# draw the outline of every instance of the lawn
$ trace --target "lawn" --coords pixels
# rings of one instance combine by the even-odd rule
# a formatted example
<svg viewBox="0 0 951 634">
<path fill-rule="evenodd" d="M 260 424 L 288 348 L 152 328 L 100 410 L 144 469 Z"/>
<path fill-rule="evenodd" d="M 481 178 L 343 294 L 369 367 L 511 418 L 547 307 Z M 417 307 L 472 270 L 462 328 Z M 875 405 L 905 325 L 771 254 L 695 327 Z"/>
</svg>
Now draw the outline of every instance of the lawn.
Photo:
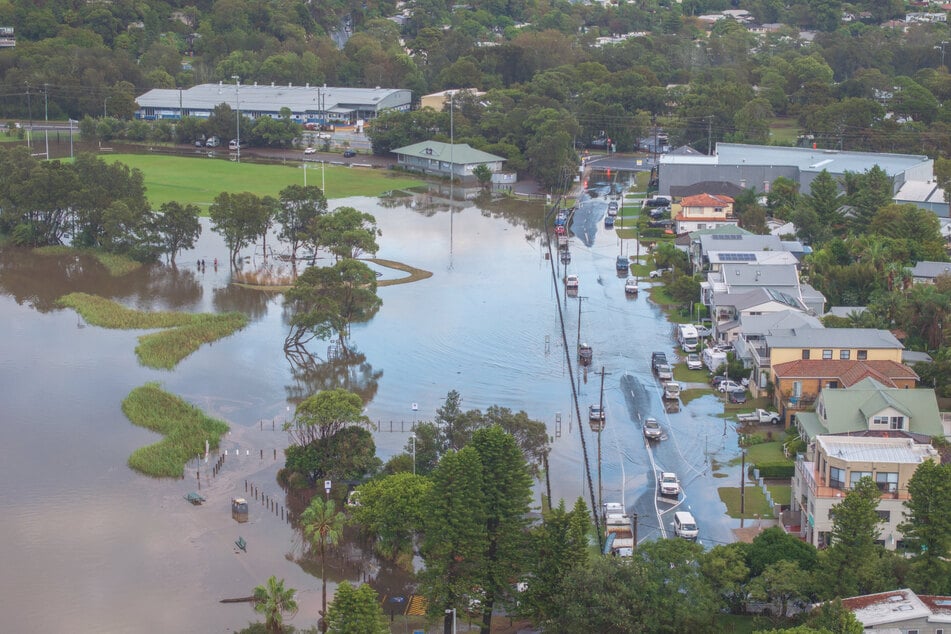
<svg viewBox="0 0 951 634">
<path fill-rule="evenodd" d="M 293 184 L 304 185 L 305 171 L 296 162 L 285 165 L 264 165 L 203 158 L 178 157 L 143 154 L 120 154 L 103 157 L 108 161 L 118 161 L 143 172 L 148 200 L 156 209 L 163 203 L 171 201 L 198 205 L 205 212 L 219 192 L 249 192 L 277 197 L 282 189 Z M 377 196 L 391 190 L 421 186 L 423 181 L 383 170 L 326 165 L 323 174 L 328 199 L 356 196 Z M 306 176 L 309 185 L 320 185 L 322 181 L 321 165 L 309 164 Z"/>
<path fill-rule="evenodd" d="M 770 141 L 774 143 L 779 143 L 795 145 L 798 140 L 799 130 L 799 126 L 798 121 L 794 118 L 775 117 L 770 124 Z"/>
<path fill-rule="evenodd" d="M 717 489 L 720 499 L 727 507 L 727 513 L 730 517 L 752 519 L 759 517 L 772 517 L 772 511 L 760 487 L 748 483 L 745 489 L 745 501 L 743 505 L 744 513 L 740 514 L 741 500 L 741 491 L 739 487 L 721 487 Z"/>
</svg>

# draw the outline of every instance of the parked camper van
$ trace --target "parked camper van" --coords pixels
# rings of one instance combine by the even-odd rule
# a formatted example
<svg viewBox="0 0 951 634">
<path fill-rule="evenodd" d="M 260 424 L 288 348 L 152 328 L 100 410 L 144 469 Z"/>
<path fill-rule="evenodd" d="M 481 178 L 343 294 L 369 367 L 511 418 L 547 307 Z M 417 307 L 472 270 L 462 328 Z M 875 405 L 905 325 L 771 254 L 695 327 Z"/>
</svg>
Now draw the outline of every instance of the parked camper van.
<svg viewBox="0 0 951 634">
<path fill-rule="evenodd" d="M 699 336 L 696 327 L 690 324 L 683 324 L 678 326 L 678 342 L 683 350 L 686 352 L 695 352 L 699 345 Z"/>
<path fill-rule="evenodd" d="M 677 536 L 685 539 L 696 540 L 699 534 L 698 526 L 695 519 L 690 512 L 684 511 L 674 513 L 674 531 Z"/>
</svg>

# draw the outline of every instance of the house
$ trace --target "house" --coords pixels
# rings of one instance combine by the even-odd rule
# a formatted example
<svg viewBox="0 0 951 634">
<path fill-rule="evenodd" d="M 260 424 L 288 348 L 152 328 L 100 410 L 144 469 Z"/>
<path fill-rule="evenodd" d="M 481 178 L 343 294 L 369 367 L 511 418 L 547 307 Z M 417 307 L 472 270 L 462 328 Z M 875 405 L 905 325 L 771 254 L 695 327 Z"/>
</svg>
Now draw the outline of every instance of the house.
<svg viewBox="0 0 951 634">
<path fill-rule="evenodd" d="M 936 278 L 942 275 L 951 275 L 951 262 L 920 261 L 911 270 L 911 274 L 913 283 L 926 283 L 933 284 Z"/>
<path fill-rule="evenodd" d="M 790 361 L 772 366 L 774 407 L 783 414 L 788 426 L 791 417 L 799 412 L 812 409 L 818 396 L 824 388 L 850 388 L 866 378 L 872 378 L 886 388 L 907 389 L 916 389 L 919 377 L 911 367 L 892 360 L 837 360 L 810 359 Z"/>
<path fill-rule="evenodd" d="M 787 333 L 766 336 L 766 344 L 770 350 L 771 367 L 790 361 L 803 359 L 842 360 L 890 360 L 901 363 L 903 346 L 889 330 L 864 328 L 824 328 L 822 329 L 796 329 Z"/>
<path fill-rule="evenodd" d="M 943 429 L 934 390 L 925 388 L 913 389 L 884 386 L 872 377 L 865 377 L 849 387 L 832 388 L 824 386 L 817 395 L 795 394 L 795 380 L 791 396 L 801 398 L 813 395 L 815 404 L 814 411 L 800 411 L 795 413 L 795 423 L 800 435 L 808 443 L 823 434 L 857 433 L 869 431 L 905 431 L 930 437 L 943 435 Z"/>
<path fill-rule="evenodd" d="M 674 219 L 675 223 L 675 232 L 679 234 L 703 229 L 714 228 L 724 225 L 738 225 L 738 220 L 733 214 L 734 199 L 728 196 L 703 193 L 698 195 L 683 197 L 680 202 L 681 209 Z"/>
<path fill-rule="evenodd" d="M 755 397 L 768 390 L 771 380 L 771 371 L 768 350 L 765 343 L 766 335 L 792 331 L 796 329 L 823 328 L 822 323 L 814 316 L 803 312 L 801 308 L 791 306 L 782 310 L 768 312 L 752 310 L 741 313 L 735 322 L 735 330 L 730 323 L 719 326 L 726 340 L 733 341 L 736 358 L 742 362 L 744 367 L 751 369 L 749 388 Z"/>
<path fill-rule="evenodd" d="M 800 538 L 820 548 L 829 546 L 832 532 L 834 508 L 862 478 L 871 477 L 881 492 L 877 513 L 883 521 L 880 525 L 877 542 L 893 551 L 903 539 L 899 526 L 905 519 L 905 501 L 909 499 L 908 484 L 918 467 L 926 461 L 940 462 L 940 456 L 927 437 L 901 432 L 884 431 L 859 436 L 849 435 L 820 435 L 814 438 L 807 454 L 798 456 L 792 486 L 791 498 L 794 516 L 798 510 L 800 522 Z"/>
<path fill-rule="evenodd" d="M 716 298 L 728 294 L 739 294 L 758 288 L 765 288 L 791 296 L 804 306 L 806 310 L 814 314 L 824 314 L 825 297 L 809 285 L 800 282 L 797 265 L 789 263 L 781 264 L 767 264 L 751 266 L 747 263 L 721 263 L 720 270 L 708 272 L 706 281 L 701 283 L 701 302 L 709 306 L 712 314 L 716 312 Z"/>
<path fill-rule="evenodd" d="M 486 165 L 494 173 L 500 172 L 506 159 L 471 147 L 467 144 L 452 144 L 434 141 L 425 141 L 392 150 L 397 156 L 399 165 L 409 170 L 449 177 L 450 173 L 454 178 L 464 180 L 473 179 L 473 170 L 480 165 Z"/>
<path fill-rule="evenodd" d="M 711 304 L 712 308 L 714 337 L 718 344 L 735 343 L 739 337 L 750 334 L 747 329 L 753 324 L 751 318 L 775 315 L 787 315 L 794 312 L 803 315 L 808 312 L 802 302 L 787 293 L 770 288 L 758 288 L 740 293 L 727 293 L 715 295 Z M 822 328 L 822 324 L 813 316 L 809 321 L 809 327 Z M 800 320 L 785 326 L 785 328 L 805 327 L 805 323 Z M 760 330 L 758 334 L 764 334 L 775 328 L 783 328 L 770 323 L 765 330 Z"/>
<path fill-rule="evenodd" d="M 895 633 L 944 634 L 951 632 L 951 596 L 918 595 L 909 589 L 897 590 L 842 599 L 842 606 L 851 611 L 864 627 L 866 633 L 873 634 Z"/>
</svg>

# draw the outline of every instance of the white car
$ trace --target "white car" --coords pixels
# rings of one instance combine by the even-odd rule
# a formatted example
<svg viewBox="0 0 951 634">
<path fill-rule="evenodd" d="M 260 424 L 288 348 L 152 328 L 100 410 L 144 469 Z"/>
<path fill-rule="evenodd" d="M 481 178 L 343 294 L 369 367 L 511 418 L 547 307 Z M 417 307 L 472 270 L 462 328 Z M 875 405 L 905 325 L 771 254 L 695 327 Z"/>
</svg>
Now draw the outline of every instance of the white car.
<svg viewBox="0 0 951 634">
<path fill-rule="evenodd" d="M 663 472 L 660 477 L 659 484 L 660 494 L 664 496 L 678 497 L 680 493 L 680 487 L 679 480 L 675 472 Z"/>
<path fill-rule="evenodd" d="M 668 268 L 660 268 L 649 272 L 649 278 L 658 278 L 672 270 Z"/>
<path fill-rule="evenodd" d="M 722 381 L 718 384 L 717 389 L 722 393 L 730 392 L 735 391 L 744 391 L 745 389 L 742 385 L 738 383 L 731 380 L 725 380 L 727 381 Z"/>
<path fill-rule="evenodd" d="M 695 353 L 691 353 L 687 355 L 686 364 L 689 370 L 697 370 L 702 369 L 703 365 L 700 355 Z"/>
<path fill-rule="evenodd" d="M 316 153 L 316 149 L 312 147 L 306 147 L 303 152 L 306 155 L 314 154 Z"/>
</svg>

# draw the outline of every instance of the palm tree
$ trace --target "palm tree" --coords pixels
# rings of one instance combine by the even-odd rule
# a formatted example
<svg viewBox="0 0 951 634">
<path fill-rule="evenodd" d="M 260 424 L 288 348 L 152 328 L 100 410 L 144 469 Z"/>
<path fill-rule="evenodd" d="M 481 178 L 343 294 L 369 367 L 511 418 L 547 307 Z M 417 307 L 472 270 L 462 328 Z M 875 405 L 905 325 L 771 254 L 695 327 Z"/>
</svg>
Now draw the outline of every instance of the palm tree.
<svg viewBox="0 0 951 634">
<path fill-rule="evenodd" d="M 284 579 L 278 581 L 275 576 L 271 576 L 265 585 L 259 585 L 254 590 L 254 611 L 265 614 L 265 626 L 267 631 L 277 633 L 283 631 L 283 612 L 289 612 L 292 616 L 299 610 L 295 598 L 296 590 L 291 588 L 284 589 Z"/>
<path fill-rule="evenodd" d="M 328 545 L 336 545 L 341 538 L 345 520 L 345 516 L 337 511 L 333 501 L 315 497 L 301 516 L 305 537 L 312 547 L 316 547 L 320 556 L 322 585 L 322 620 L 325 629 L 326 623 L 327 589 L 325 569 L 325 550 Z"/>
</svg>

